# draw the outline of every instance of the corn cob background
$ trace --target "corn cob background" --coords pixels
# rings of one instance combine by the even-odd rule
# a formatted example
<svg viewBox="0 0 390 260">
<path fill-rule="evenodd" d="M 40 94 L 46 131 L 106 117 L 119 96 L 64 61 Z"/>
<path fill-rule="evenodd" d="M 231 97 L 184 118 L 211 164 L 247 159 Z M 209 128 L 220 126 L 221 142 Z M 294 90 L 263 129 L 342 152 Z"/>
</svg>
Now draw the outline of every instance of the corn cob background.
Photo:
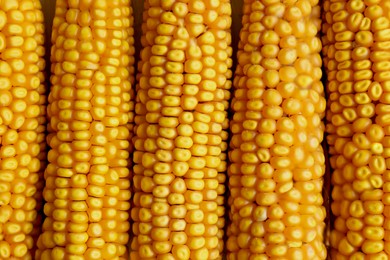
<svg viewBox="0 0 390 260">
<path fill-rule="evenodd" d="M 128 259 L 128 253 L 126 248 L 129 238 L 130 180 L 131 176 L 129 171 L 131 167 L 129 155 L 132 150 L 130 144 L 133 115 L 131 83 L 134 79 L 133 74 L 134 56 L 131 1 L 127 0 L 117 1 L 73 1 L 57 0 L 52 36 L 53 46 L 51 50 L 51 88 L 49 98 L 48 114 L 50 118 L 48 141 L 51 148 L 48 155 L 49 164 L 45 172 L 46 185 L 43 193 L 46 201 L 44 209 L 46 217 L 43 226 L 43 232 L 38 241 L 38 250 L 36 255 L 38 259 L 118 259 Z M 91 12 L 84 12 L 85 8 L 90 8 Z"/>
<path fill-rule="evenodd" d="M 44 30 L 43 15 L 40 2 L 36 0 L 30 1 L 11 1 L 0 1 L 0 51 L 1 55 L 0 66 L 0 183 L 0 259 L 30 259 L 34 256 L 35 240 L 40 231 L 40 217 L 38 213 L 42 206 L 41 192 L 43 185 L 43 170 L 45 166 L 45 133 L 46 89 L 44 73 L 45 64 L 44 57 Z"/>
<path fill-rule="evenodd" d="M 233 19 L 232 30 L 233 44 L 233 48 L 237 48 L 238 42 L 239 31 L 241 27 L 241 21 L 242 7 L 244 0 L 231 0 L 233 14 L 232 15 Z M 47 30 L 46 33 L 48 35 L 48 39 L 50 39 L 52 22 L 52 19 L 54 15 L 54 6 L 56 1 L 48 0 L 40 0 L 43 4 L 43 8 L 45 15 L 45 21 Z M 135 21 L 139 23 L 142 21 L 143 0 L 134 0 L 133 3 Z M 136 33 L 140 34 L 140 25 L 135 24 Z M 136 45 L 137 50 L 136 53 L 139 53 L 141 47 Z M 326 186 L 325 189 L 329 189 L 329 183 L 325 183 Z M 47 56 L 48 57 L 50 53 L 50 49 L 48 49 Z M 233 60 L 237 59 L 236 58 L 235 53 L 233 56 Z M 45 42 L 49 47 L 50 41 Z"/>
<path fill-rule="evenodd" d="M 232 43 L 233 48 L 237 48 L 238 38 L 238 33 L 241 26 L 241 17 L 243 0 L 236 0 L 232 2 L 232 12 L 233 22 L 232 27 L 233 45 Z M 51 37 L 52 20 L 54 16 L 55 1 L 47 0 L 41 0 L 43 6 L 43 10 L 45 15 L 45 21 L 47 29 L 46 33 L 47 35 L 47 39 L 50 39 Z M 139 39 L 141 32 L 141 27 L 139 23 L 142 21 L 143 0 L 133 1 L 133 5 L 135 21 L 134 28 L 135 26 L 135 31 L 136 39 Z M 47 58 L 48 63 L 50 63 L 49 57 L 50 51 L 50 41 L 47 41 L 46 43 L 48 51 Z M 135 42 L 137 53 L 141 50 L 140 42 Z"/>
</svg>

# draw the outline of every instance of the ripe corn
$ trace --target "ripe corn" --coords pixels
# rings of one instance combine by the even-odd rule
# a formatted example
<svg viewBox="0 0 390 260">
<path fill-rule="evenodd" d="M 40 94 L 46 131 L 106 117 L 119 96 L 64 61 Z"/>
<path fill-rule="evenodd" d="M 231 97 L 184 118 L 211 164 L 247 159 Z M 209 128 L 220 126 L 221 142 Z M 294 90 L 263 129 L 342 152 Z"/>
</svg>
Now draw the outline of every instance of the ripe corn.
<svg viewBox="0 0 390 260">
<path fill-rule="evenodd" d="M 231 23 L 231 9 L 229 0 L 159 1 L 145 0 L 143 19 L 142 53 L 139 70 L 135 111 L 134 193 L 132 213 L 134 239 L 132 241 L 130 258 L 147 260 L 152 259 L 198 259 L 202 260 L 222 259 L 221 253 L 223 249 L 224 205 L 226 158 L 228 121 L 227 116 L 228 101 L 230 97 L 231 77 L 232 54 L 230 29 Z"/>
<path fill-rule="evenodd" d="M 44 33 L 43 16 L 39 0 L 26 1 L 9 0 L 0 2 L 0 259 L 31 259 L 34 254 L 35 237 L 39 234 L 40 218 L 36 216 L 42 206 L 41 193 L 42 189 L 43 171 L 45 164 L 45 106 L 46 100 L 45 95 L 46 89 L 44 75 L 45 62 L 43 57 L 45 53 L 44 46 Z"/>
<path fill-rule="evenodd" d="M 326 130 L 328 134 L 327 141 L 329 145 L 330 163 L 332 170 L 332 200 L 331 209 L 334 216 L 333 228 L 330 239 L 332 249 L 331 254 L 332 259 L 387 259 L 390 254 L 390 190 L 386 185 L 390 184 L 390 126 L 389 108 L 390 100 L 388 90 L 390 91 L 390 6 L 387 0 L 366 1 L 356 0 L 348 1 L 344 0 L 332 1 L 324 1 L 323 49 L 327 78 L 328 105 Z"/>
<path fill-rule="evenodd" d="M 278 0 L 245 0 L 243 14 L 238 55 L 238 63 L 233 84 L 235 88 L 232 103 L 233 116 L 230 127 L 232 134 L 230 145 L 229 158 L 231 163 L 228 170 L 230 191 L 229 204 L 230 208 L 227 247 L 229 260 L 244 259 L 326 259 L 326 249 L 323 241 L 324 221 L 326 213 L 323 203 L 322 191 L 325 160 L 321 143 L 323 139 L 324 126 L 322 122 L 326 105 L 323 86 L 321 82 L 321 43 L 318 34 L 321 27 L 319 0 L 282 1 Z"/>
<path fill-rule="evenodd" d="M 130 134 L 132 115 L 132 101 L 131 85 L 133 68 L 132 9 L 130 0 L 57 0 L 53 25 L 51 58 L 52 64 L 51 90 L 49 96 L 48 115 L 50 119 L 48 141 L 51 149 L 48 154 L 49 164 L 45 172 L 46 185 L 43 194 L 46 201 L 44 212 L 46 216 L 43 226 L 43 232 L 39 238 L 36 259 L 75 259 L 128 259 L 129 254 L 126 246 L 129 240 L 130 178 L 129 164 Z"/>
</svg>

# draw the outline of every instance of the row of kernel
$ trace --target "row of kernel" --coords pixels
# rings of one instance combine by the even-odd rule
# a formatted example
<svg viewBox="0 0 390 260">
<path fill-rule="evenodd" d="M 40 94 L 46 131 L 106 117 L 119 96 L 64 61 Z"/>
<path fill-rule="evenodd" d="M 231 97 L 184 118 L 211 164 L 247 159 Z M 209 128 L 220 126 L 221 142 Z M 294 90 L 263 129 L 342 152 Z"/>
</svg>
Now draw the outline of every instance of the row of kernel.
<svg viewBox="0 0 390 260">
<path fill-rule="evenodd" d="M 238 55 L 238 64 L 234 83 L 235 89 L 232 107 L 234 112 L 231 127 L 232 135 L 229 157 L 232 163 L 229 168 L 229 184 L 231 193 L 229 199 L 231 224 L 228 229 L 228 259 L 268 259 L 269 257 L 295 259 L 326 259 L 326 251 L 323 241 L 325 210 L 323 206 L 322 187 L 325 161 L 321 143 L 323 136 L 323 125 L 321 121 L 325 108 L 324 90 L 321 81 L 321 59 L 319 53 L 322 47 L 317 35 L 320 28 L 320 8 L 318 4 L 308 1 L 298 1 L 293 3 L 248 1 L 244 5 L 243 28 L 240 34 L 241 38 Z"/>
<path fill-rule="evenodd" d="M 387 213 L 390 205 L 388 187 L 390 179 L 388 174 L 389 152 L 390 147 L 388 143 L 390 133 L 388 117 L 386 110 L 388 102 L 390 79 L 387 76 L 387 71 L 386 64 L 390 62 L 389 49 L 383 46 L 387 44 L 388 39 L 384 36 L 390 28 L 390 22 L 389 7 L 386 7 L 385 1 L 376 4 L 372 3 L 366 3 L 366 10 L 362 13 L 371 20 L 371 32 L 366 25 L 361 26 L 364 31 L 358 35 L 355 35 L 355 42 L 362 46 L 369 47 L 371 52 L 370 57 L 373 73 L 370 86 L 367 93 L 371 102 L 375 103 L 375 123 L 366 130 L 366 136 L 370 143 L 371 157 L 368 164 L 372 174 L 368 179 L 374 191 L 367 191 L 362 193 L 364 212 L 365 210 L 364 227 L 362 233 L 365 240 L 362 245 L 362 251 L 376 257 L 380 257 L 387 256 L 390 252 L 390 240 L 387 235 L 390 229 L 388 222 L 389 214 Z M 365 70 L 360 72 L 359 80 L 367 80 L 368 66 L 360 66 Z M 359 55 L 361 60 L 358 61 L 366 65 L 367 63 L 366 57 Z M 368 99 L 364 96 L 356 100 L 358 104 L 362 104 L 361 100 Z M 357 143 L 367 145 L 365 141 Z M 375 39 L 369 39 L 372 34 Z M 364 109 L 369 108 L 365 104 Z M 381 12 L 387 15 L 382 16 Z"/>
<path fill-rule="evenodd" d="M 224 159 L 220 153 L 222 137 L 226 139 L 227 135 L 221 132 L 221 127 L 211 121 L 216 119 L 206 114 L 214 112 L 214 104 L 210 101 L 228 98 L 224 92 L 217 91 L 215 61 L 212 56 L 218 48 L 215 44 L 214 32 L 206 31 L 205 24 L 211 28 L 220 26 L 218 20 L 222 20 L 226 26 L 230 26 L 229 18 L 225 22 L 226 16 L 216 16 L 220 3 L 213 4 L 209 7 L 201 0 L 190 4 L 182 3 L 163 3 L 145 2 L 143 36 L 142 40 L 144 48 L 141 54 L 139 85 L 137 92 L 136 119 L 142 124 L 137 124 L 135 146 L 137 150 L 134 156 L 135 168 L 135 178 L 134 183 L 136 190 L 132 215 L 134 221 L 133 230 L 135 234 L 132 244 L 133 258 L 161 257 L 168 259 L 219 259 L 223 245 L 219 244 L 222 237 L 221 228 L 223 212 L 217 207 L 224 203 L 221 195 L 218 202 L 206 200 L 215 200 L 219 194 L 224 194 L 218 181 L 223 182 L 224 178 L 218 174 L 215 164 L 221 165 L 219 160 Z M 230 74 L 222 69 L 220 81 L 221 87 L 230 88 L 225 78 Z M 230 36 L 222 31 L 218 37 L 225 36 L 221 48 L 229 48 L 226 43 L 230 43 Z M 226 60 L 230 55 L 220 50 L 218 58 Z M 204 21 L 203 8 L 205 13 L 212 14 L 208 21 Z M 215 103 L 221 111 L 225 110 L 224 104 Z M 229 6 L 223 3 L 222 8 L 224 14 Z M 221 119 L 221 114 L 217 114 L 216 123 Z M 203 31 L 205 35 L 196 39 Z M 205 45 L 204 40 L 212 42 Z M 222 123 L 225 116 L 222 112 Z M 215 160 L 217 155 L 222 158 Z"/>
<path fill-rule="evenodd" d="M 332 3 L 327 1 L 324 5 L 326 22 L 323 30 L 328 32 L 324 40 L 325 63 L 328 75 L 329 103 L 327 132 L 329 133 L 328 141 L 331 156 L 330 162 L 333 169 L 332 180 L 334 187 L 332 193 L 333 202 L 331 208 L 335 216 L 334 229 L 331 234 L 332 258 L 353 257 L 360 259 L 367 257 L 377 258 L 386 257 L 388 250 L 385 246 L 386 215 L 385 184 L 386 165 L 387 155 L 385 142 L 387 133 L 386 128 L 387 122 L 383 109 L 386 102 L 386 77 L 383 73 L 383 62 L 388 62 L 388 57 L 381 47 L 385 39 L 381 35 L 388 29 L 390 17 L 381 15 L 387 11 L 382 1 L 375 2 L 353 1 L 349 2 L 341 1 Z"/>
<path fill-rule="evenodd" d="M 41 11 L 41 5 L 38 0 L 21 2 L 14 0 L 0 2 L 0 5 L 0 74 L 0 154 L 1 160 L 0 167 L 0 259 L 31 259 L 35 250 L 35 238 L 40 232 L 41 219 L 37 213 L 43 207 L 41 193 L 43 186 L 43 178 L 42 174 L 45 167 L 45 107 L 46 100 L 45 96 L 46 88 L 44 84 L 44 38 L 43 15 Z"/>
<path fill-rule="evenodd" d="M 220 259 L 224 245 L 223 238 L 223 230 L 225 223 L 224 215 L 225 211 L 224 206 L 225 177 L 226 167 L 227 132 L 228 122 L 227 117 L 228 101 L 230 98 L 230 93 L 231 81 L 227 80 L 231 77 L 231 72 L 229 68 L 231 67 L 231 40 L 229 30 L 231 23 L 230 17 L 231 13 L 230 5 L 227 0 L 220 3 L 218 20 L 212 21 L 207 21 L 206 26 L 211 29 L 197 38 L 197 43 L 202 50 L 203 68 L 200 72 L 202 77 L 199 87 L 199 92 L 196 94 L 198 101 L 195 111 L 194 117 L 202 123 L 209 123 L 207 149 L 203 179 L 205 184 L 205 190 L 203 198 L 205 202 L 203 210 L 211 213 L 205 215 L 203 222 L 207 224 L 205 235 L 206 245 L 216 244 L 218 238 L 217 248 L 212 248 L 209 254 L 209 259 Z M 193 155 L 203 156 L 203 154 L 194 152 Z M 206 20 L 211 15 L 205 15 Z M 211 8 L 210 13 L 214 12 Z M 212 45 L 214 49 L 210 48 Z M 214 82 L 210 81 L 212 78 Z"/>
<path fill-rule="evenodd" d="M 141 41 L 143 48 L 140 55 L 141 58 L 137 65 L 138 69 L 136 89 L 135 121 L 134 130 L 134 147 L 135 151 L 133 156 L 134 170 L 133 184 L 134 196 L 132 200 L 133 206 L 131 211 L 132 227 L 132 232 L 134 236 L 131 242 L 131 248 L 130 259 L 141 259 L 139 248 L 150 240 L 151 225 L 149 224 L 151 217 L 150 205 L 152 201 L 151 195 L 142 191 L 146 188 L 141 189 L 141 185 L 145 186 L 145 184 L 151 184 L 150 179 L 142 184 L 142 175 L 152 176 L 151 170 L 147 169 L 142 166 L 142 155 L 147 151 L 148 147 L 155 150 L 155 145 L 149 145 L 146 143 L 148 122 L 146 120 L 146 103 L 148 100 L 147 87 L 149 84 L 147 76 L 150 76 L 149 71 L 150 66 L 149 59 L 151 49 L 155 36 L 152 31 L 147 31 L 147 22 L 149 26 L 158 24 L 158 15 L 159 11 L 149 13 L 150 6 L 149 1 L 144 1 L 144 5 L 142 31 L 143 31 Z M 147 257 L 153 255 L 153 251 L 147 248 L 141 253 Z M 165 61 L 162 60 L 157 63 L 160 64 Z M 141 210 L 141 205 L 145 208 Z M 162 92 L 157 94 L 161 96 Z"/>
<path fill-rule="evenodd" d="M 52 58 L 52 86 L 49 98 L 49 107 L 50 125 L 49 144 L 51 148 L 48 158 L 50 163 L 46 171 L 46 184 L 44 195 L 47 202 L 44 211 L 47 217 L 43 226 L 44 232 L 40 237 L 38 243 L 39 250 L 36 257 L 40 259 L 62 259 L 67 256 L 76 259 L 127 259 L 128 254 L 126 247 L 128 240 L 130 199 L 129 144 L 132 115 L 131 94 L 132 67 L 133 59 L 129 56 L 134 54 L 132 35 L 132 25 L 130 1 L 115 2 L 101 1 L 94 3 L 81 3 L 62 1 L 57 1 L 56 16 L 54 20 Z"/>
</svg>

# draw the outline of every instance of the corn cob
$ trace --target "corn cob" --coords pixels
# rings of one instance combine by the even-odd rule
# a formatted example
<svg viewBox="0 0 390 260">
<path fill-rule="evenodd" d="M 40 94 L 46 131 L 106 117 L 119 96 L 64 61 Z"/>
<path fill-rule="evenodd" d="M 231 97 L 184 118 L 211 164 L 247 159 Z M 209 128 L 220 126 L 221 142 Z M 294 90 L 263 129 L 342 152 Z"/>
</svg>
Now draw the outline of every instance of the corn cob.
<svg viewBox="0 0 390 260">
<path fill-rule="evenodd" d="M 326 249 L 323 242 L 324 220 L 326 213 L 323 203 L 322 191 L 325 160 L 321 143 L 323 139 L 324 125 L 321 120 L 324 116 L 325 107 L 324 90 L 321 81 L 321 42 L 317 35 L 321 27 L 319 0 L 282 1 L 278 0 L 245 0 L 243 14 L 238 55 L 238 63 L 234 80 L 234 96 L 232 100 L 233 117 L 230 127 L 232 134 L 230 145 L 229 158 L 231 162 L 228 169 L 230 194 L 229 201 L 231 223 L 227 232 L 228 260 L 245 259 L 326 259 Z"/>
<path fill-rule="evenodd" d="M 143 19 L 143 28 L 141 60 L 139 64 L 139 70 L 135 111 L 134 193 L 132 213 L 134 239 L 132 239 L 130 259 L 182 259 L 222 259 L 223 244 L 225 175 L 226 168 L 227 130 L 228 126 L 227 115 L 232 61 L 230 57 L 232 53 L 230 29 L 231 23 L 231 9 L 229 0 L 199 1 L 163 1 L 145 0 Z"/>
<path fill-rule="evenodd" d="M 329 145 L 330 161 L 332 171 L 332 200 L 331 209 L 334 216 L 333 228 L 330 239 L 332 249 L 331 254 L 332 259 L 387 259 L 390 254 L 390 202 L 389 198 L 390 164 L 390 138 L 389 95 L 387 91 L 390 81 L 390 2 L 386 0 L 367 1 L 353 0 L 324 1 L 323 50 L 327 77 L 328 105 L 326 130 L 328 134 L 327 141 Z"/>
<path fill-rule="evenodd" d="M 36 0 L 29 1 L 3 0 L 0 4 L 0 259 L 31 259 L 34 254 L 35 237 L 39 233 L 40 219 L 37 215 L 42 206 L 41 194 L 43 171 L 45 164 L 45 97 L 46 87 L 44 83 L 44 74 L 45 62 L 43 57 L 45 53 L 44 46 L 44 28 L 40 2 Z"/>
<path fill-rule="evenodd" d="M 48 141 L 51 149 L 48 154 L 49 164 L 45 172 L 46 185 L 43 194 L 46 201 L 44 212 L 46 216 L 43 226 L 43 232 L 39 238 L 36 259 L 100 259 L 128 259 L 128 252 L 126 246 L 129 240 L 130 178 L 129 164 L 130 134 L 132 115 L 132 99 L 131 86 L 133 67 L 132 10 L 130 0 L 101 0 L 97 1 L 87 0 L 57 0 L 53 25 L 51 58 L 52 64 L 51 88 L 49 98 L 48 115 L 50 119 Z"/>
</svg>

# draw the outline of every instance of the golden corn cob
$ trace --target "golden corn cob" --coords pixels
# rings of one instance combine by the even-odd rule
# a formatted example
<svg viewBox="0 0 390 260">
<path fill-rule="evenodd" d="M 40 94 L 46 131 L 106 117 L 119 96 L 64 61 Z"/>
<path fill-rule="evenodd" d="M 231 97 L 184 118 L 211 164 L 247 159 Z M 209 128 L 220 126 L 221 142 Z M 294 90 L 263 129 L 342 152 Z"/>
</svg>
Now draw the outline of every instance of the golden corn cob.
<svg viewBox="0 0 390 260">
<path fill-rule="evenodd" d="M 35 237 L 39 234 L 40 218 L 36 216 L 42 205 L 41 195 L 43 175 L 46 157 L 45 152 L 45 95 L 46 89 L 44 75 L 45 62 L 43 57 L 45 53 L 44 46 L 44 28 L 40 2 L 36 0 L 9 0 L 0 2 L 0 259 L 32 259 L 35 247 Z"/>
<path fill-rule="evenodd" d="M 44 191 L 45 204 L 44 211 L 46 218 L 43 225 L 43 232 L 39 238 L 36 259 L 100 259 L 128 259 L 129 255 L 126 246 L 129 239 L 130 179 L 129 164 L 130 134 L 132 115 L 132 99 L 131 84 L 133 68 L 132 10 L 130 0 L 101 0 L 97 1 L 87 0 L 57 0 L 55 17 L 53 22 L 51 66 L 52 72 L 48 111 L 50 119 L 48 142 L 51 148 L 48 155 L 49 164 L 45 172 L 46 185 Z"/>
<path fill-rule="evenodd" d="M 222 259 L 223 244 L 225 175 L 226 168 L 227 130 L 228 126 L 227 115 L 232 61 L 230 57 L 232 53 L 230 29 L 231 23 L 231 9 L 229 0 L 162 1 L 145 0 L 141 60 L 139 64 L 139 70 L 136 101 L 134 171 L 134 194 L 132 214 L 134 238 L 131 245 L 131 259 L 182 259 Z"/>
<path fill-rule="evenodd" d="M 323 241 L 324 221 L 326 213 L 323 203 L 322 191 L 325 162 L 322 145 L 324 126 L 321 120 L 324 115 L 325 107 L 324 90 L 321 81 L 321 43 L 318 34 L 321 27 L 319 0 L 294 0 L 290 1 L 270 0 L 245 0 L 238 55 L 238 63 L 233 84 L 235 88 L 232 102 L 233 116 L 230 127 L 232 134 L 229 155 L 231 163 L 228 170 L 230 194 L 229 203 L 231 224 L 227 231 L 228 260 L 291 259 L 326 259 L 326 249 Z"/>
<path fill-rule="evenodd" d="M 332 249 L 331 254 L 332 259 L 388 259 L 390 252 L 390 202 L 389 198 L 390 164 L 390 119 L 389 115 L 390 65 L 390 2 L 386 0 L 365 1 L 357 0 L 347 0 L 330 1 L 324 1 L 323 49 L 325 66 L 327 71 L 327 86 L 328 96 L 327 127 L 330 161 L 332 172 L 332 201 L 331 209 L 334 216 L 333 228 L 330 239 Z"/>
</svg>

